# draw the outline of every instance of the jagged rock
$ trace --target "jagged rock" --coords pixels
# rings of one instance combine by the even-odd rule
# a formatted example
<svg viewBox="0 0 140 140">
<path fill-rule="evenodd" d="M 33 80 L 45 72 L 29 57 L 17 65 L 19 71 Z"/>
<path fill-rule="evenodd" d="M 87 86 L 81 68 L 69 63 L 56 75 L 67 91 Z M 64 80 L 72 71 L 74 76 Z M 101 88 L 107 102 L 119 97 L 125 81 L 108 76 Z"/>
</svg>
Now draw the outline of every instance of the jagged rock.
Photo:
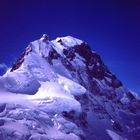
<svg viewBox="0 0 140 140">
<path fill-rule="evenodd" d="M 4 111 L 6 107 L 6 104 L 4 103 L 0 103 L 0 113 Z"/>
</svg>

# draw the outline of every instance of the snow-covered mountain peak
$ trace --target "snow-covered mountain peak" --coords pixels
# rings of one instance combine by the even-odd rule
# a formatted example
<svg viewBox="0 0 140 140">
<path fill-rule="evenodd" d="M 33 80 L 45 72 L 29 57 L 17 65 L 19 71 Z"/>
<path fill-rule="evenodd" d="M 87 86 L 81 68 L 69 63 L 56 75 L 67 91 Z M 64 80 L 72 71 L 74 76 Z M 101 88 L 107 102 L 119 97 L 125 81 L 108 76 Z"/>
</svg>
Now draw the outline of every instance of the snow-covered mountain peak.
<svg viewBox="0 0 140 140">
<path fill-rule="evenodd" d="M 89 140 L 93 139 L 98 140 L 120 140 L 118 139 L 127 140 L 139 140 L 140 123 L 139 118 L 140 114 L 140 101 L 133 94 L 133 92 L 124 87 L 122 83 L 108 68 L 104 63 L 99 55 L 94 51 L 92 51 L 89 45 L 83 41 L 70 36 L 62 37 L 58 37 L 57 39 L 50 41 L 45 33 L 41 38 L 30 43 L 18 60 L 4 76 L 0 78 L 0 87 L 1 97 L 0 103 L 6 103 L 7 105 L 0 106 L 0 117 L 4 115 L 4 120 L 0 121 L 0 139 L 9 140 L 9 126 L 11 129 L 11 125 L 16 125 L 25 130 L 26 127 L 26 134 L 17 131 L 18 129 L 11 131 L 10 136 L 16 139 L 20 137 L 21 140 L 32 140 L 43 139 L 48 140 L 52 139 L 71 140 Z M 11 105 L 16 103 L 15 107 L 9 109 L 9 101 Z M 10 100 L 6 100 L 8 94 L 12 99 Z M 17 98 L 16 97 L 15 92 L 17 94 Z M 53 132 L 56 132 L 55 136 Z M 16 99 L 14 102 L 13 98 Z"/>
<path fill-rule="evenodd" d="M 43 56 L 44 57 L 48 56 L 48 52 L 51 50 L 53 50 L 53 49 L 57 51 L 57 53 L 61 54 L 62 56 L 64 49 L 68 49 L 74 47 L 79 46 L 83 43 L 85 42 L 81 40 L 73 37 L 72 36 L 60 37 L 59 37 L 54 40 L 50 41 L 48 35 L 44 34 L 43 35 L 39 40 L 32 41 L 29 45 L 30 49 L 31 47 L 32 52 L 38 53 L 39 54 Z"/>
</svg>

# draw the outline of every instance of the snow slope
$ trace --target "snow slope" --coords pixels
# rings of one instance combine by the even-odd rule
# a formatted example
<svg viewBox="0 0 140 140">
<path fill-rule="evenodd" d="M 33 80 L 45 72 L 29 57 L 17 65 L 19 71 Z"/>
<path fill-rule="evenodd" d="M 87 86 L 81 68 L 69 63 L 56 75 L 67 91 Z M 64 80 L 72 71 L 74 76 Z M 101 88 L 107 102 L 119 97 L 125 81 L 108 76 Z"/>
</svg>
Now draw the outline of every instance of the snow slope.
<svg viewBox="0 0 140 140">
<path fill-rule="evenodd" d="M 59 37 L 51 42 L 45 34 L 41 38 L 30 43 L 14 65 L 0 78 L 0 136 L 1 140 L 49 140 L 53 139 L 58 140 L 104 140 L 102 139 L 109 140 L 139 140 L 140 138 L 140 100 L 134 95 L 132 91 L 128 90 L 107 67 L 96 52 L 92 51 L 87 43 L 83 41 L 70 36 L 63 37 Z"/>
</svg>

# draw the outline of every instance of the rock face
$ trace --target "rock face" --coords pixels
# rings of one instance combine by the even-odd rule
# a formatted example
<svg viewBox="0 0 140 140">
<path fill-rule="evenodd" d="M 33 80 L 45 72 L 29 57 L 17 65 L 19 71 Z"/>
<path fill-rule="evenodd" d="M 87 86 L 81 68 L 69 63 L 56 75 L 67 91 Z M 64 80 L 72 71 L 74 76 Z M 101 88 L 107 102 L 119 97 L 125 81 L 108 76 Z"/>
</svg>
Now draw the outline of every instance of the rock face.
<svg viewBox="0 0 140 140">
<path fill-rule="evenodd" d="M 126 88 L 125 88 L 121 82 L 107 67 L 96 52 L 92 51 L 89 45 L 83 41 L 70 36 L 57 38 L 56 40 L 49 41 L 48 36 L 44 34 L 41 39 L 31 42 L 19 59 L 4 76 L 0 78 L 0 91 L 3 98 L 8 97 L 15 98 L 15 101 L 0 99 L 0 138 L 3 140 L 40 140 L 49 140 L 53 139 L 60 140 L 104 140 L 120 140 L 118 139 L 127 140 L 140 140 L 140 102 L 134 94 Z M 2 94 L 3 90 L 7 94 Z M 16 97 L 16 92 L 19 95 Z"/>
</svg>

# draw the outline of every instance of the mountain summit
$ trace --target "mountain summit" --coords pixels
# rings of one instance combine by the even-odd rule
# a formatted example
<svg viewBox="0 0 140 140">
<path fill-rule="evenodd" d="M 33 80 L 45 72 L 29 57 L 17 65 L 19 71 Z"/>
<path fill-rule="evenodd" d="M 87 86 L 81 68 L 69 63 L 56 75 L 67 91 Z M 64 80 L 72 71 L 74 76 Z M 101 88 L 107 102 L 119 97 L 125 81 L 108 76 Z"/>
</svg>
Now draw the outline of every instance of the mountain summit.
<svg viewBox="0 0 140 140">
<path fill-rule="evenodd" d="M 110 71 L 96 52 L 91 50 L 90 46 L 85 42 L 71 36 L 59 37 L 51 42 L 46 34 L 38 40 L 31 42 L 16 62 L 0 79 L 0 92 L 1 96 L 0 103 L 0 136 L 1 140 L 58 140 L 140 140 L 140 101 L 134 93 L 123 86 L 122 82 Z"/>
</svg>

